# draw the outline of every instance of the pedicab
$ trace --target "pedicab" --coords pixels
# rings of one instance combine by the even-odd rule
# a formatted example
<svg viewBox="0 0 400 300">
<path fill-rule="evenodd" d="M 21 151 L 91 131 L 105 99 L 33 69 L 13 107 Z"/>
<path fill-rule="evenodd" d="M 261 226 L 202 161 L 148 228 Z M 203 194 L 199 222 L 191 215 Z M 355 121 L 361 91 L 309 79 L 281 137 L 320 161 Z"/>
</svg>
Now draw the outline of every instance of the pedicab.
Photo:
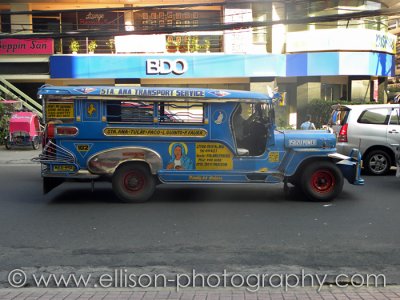
<svg viewBox="0 0 400 300">
<path fill-rule="evenodd" d="M 40 124 L 38 115 L 32 112 L 21 111 L 17 112 L 12 112 L 9 122 L 9 132 L 7 137 L 5 137 L 5 145 L 6 149 L 10 149 L 14 146 L 30 146 L 35 150 L 39 149 L 41 142 L 42 132 Z"/>
</svg>

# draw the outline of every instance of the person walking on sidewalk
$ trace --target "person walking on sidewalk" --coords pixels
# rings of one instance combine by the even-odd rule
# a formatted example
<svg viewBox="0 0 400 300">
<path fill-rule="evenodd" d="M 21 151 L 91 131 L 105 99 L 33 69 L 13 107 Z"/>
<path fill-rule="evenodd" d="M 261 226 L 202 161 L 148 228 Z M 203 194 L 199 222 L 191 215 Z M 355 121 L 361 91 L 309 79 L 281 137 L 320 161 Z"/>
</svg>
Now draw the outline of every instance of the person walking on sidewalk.
<svg viewBox="0 0 400 300">
<path fill-rule="evenodd" d="M 307 117 L 306 121 L 301 124 L 300 128 L 303 130 L 316 130 L 316 128 L 313 122 L 311 122 L 311 115 L 308 114 Z"/>
</svg>

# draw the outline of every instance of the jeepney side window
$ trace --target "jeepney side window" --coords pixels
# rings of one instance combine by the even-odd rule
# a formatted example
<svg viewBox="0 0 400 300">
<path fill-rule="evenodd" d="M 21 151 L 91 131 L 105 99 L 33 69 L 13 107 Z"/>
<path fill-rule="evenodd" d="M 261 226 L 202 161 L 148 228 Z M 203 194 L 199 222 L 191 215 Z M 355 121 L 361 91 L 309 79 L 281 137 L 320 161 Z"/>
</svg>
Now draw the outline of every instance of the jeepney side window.
<svg viewBox="0 0 400 300">
<path fill-rule="evenodd" d="M 135 101 L 127 101 L 113 100 L 109 100 L 106 105 L 107 113 L 107 122 L 134 123 L 152 123 L 154 114 L 154 106 L 153 102 Z"/>
<path fill-rule="evenodd" d="M 158 109 L 159 121 L 163 123 L 204 123 L 205 115 L 204 103 L 194 102 L 184 102 L 159 102 Z"/>
</svg>

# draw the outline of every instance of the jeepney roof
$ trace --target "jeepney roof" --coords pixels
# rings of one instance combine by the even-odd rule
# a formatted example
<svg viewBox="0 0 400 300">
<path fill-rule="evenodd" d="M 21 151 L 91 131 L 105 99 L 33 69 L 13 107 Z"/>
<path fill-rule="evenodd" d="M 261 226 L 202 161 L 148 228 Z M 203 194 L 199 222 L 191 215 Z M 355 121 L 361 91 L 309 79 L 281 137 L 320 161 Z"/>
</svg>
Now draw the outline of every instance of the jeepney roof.
<svg viewBox="0 0 400 300">
<path fill-rule="evenodd" d="M 101 98 L 108 99 L 114 96 L 122 96 L 134 98 L 150 98 L 147 100 L 157 100 L 157 97 L 161 97 L 173 100 L 181 99 L 182 100 L 190 98 L 192 100 L 196 99 L 200 101 L 211 101 L 220 100 L 222 102 L 229 100 L 231 101 L 272 102 L 272 98 L 265 94 L 247 91 L 218 89 L 196 88 L 166 87 L 148 87 L 126 86 L 53 86 L 45 85 L 38 89 L 38 97 L 47 96 L 77 96 L 80 98 Z"/>
</svg>

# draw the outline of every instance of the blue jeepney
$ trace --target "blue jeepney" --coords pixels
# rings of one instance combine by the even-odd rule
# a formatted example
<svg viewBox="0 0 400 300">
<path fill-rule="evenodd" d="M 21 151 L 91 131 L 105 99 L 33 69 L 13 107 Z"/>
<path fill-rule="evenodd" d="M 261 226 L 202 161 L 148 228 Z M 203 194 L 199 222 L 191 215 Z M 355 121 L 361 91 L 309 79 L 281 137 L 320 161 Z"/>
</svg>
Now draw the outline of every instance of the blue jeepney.
<svg viewBox="0 0 400 300">
<path fill-rule="evenodd" d="M 82 181 L 111 180 L 114 193 L 124 202 L 144 202 L 152 196 L 158 183 L 284 183 L 285 189 L 289 183 L 299 188 L 310 200 L 327 201 L 334 199 L 342 190 L 344 177 L 352 184 L 363 184 L 360 174 L 360 155 L 356 149 L 350 157 L 336 153 L 336 139 L 334 134 L 324 131 L 276 130 L 274 118 L 274 99 L 264 94 L 244 91 L 186 88 L 95 86 L 42 86 L 37 94 L 43 103 L 46 126 L 43 141 L 43 152 L 35 160 L 41 162 L 44 190 L 45 194 L 64 181 Z"/>
</svg>

